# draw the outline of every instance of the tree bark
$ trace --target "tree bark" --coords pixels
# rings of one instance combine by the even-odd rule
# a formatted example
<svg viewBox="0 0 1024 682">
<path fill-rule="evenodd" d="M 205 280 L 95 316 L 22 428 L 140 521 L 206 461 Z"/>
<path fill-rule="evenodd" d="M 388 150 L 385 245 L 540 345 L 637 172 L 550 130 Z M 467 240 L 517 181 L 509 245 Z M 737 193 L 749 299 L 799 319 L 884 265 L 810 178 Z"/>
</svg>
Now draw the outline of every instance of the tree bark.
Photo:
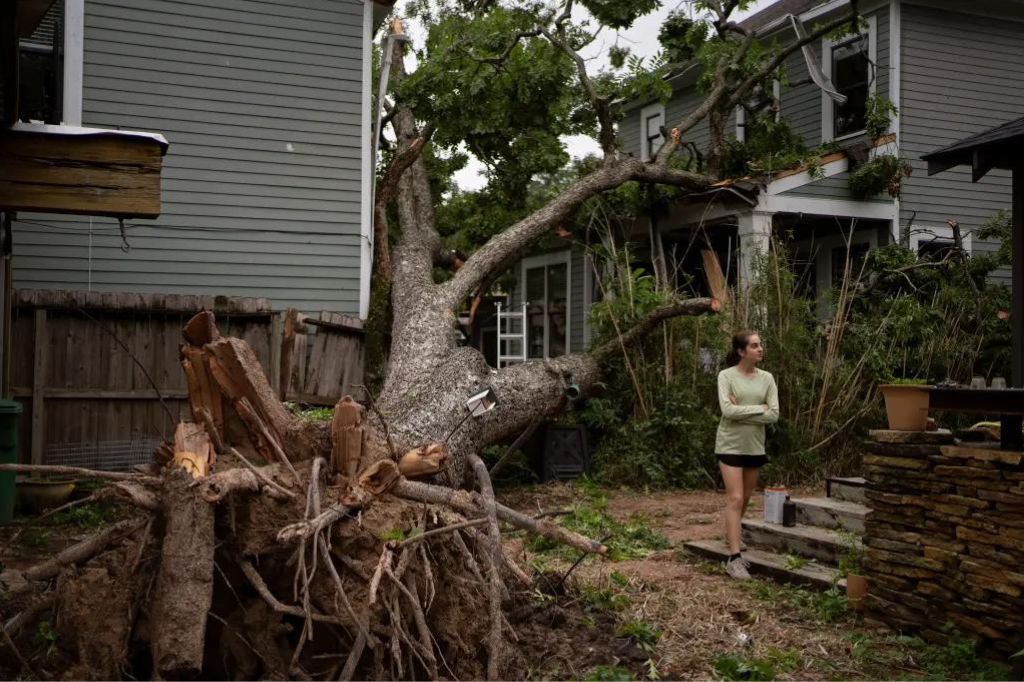
<svg viewBox="0 0 1024 682">
<path fill-rule="evenodd" d="M 207 620 L 213 596 L 214 536 L 214 506 L 197 496 L 190 476 L 182 470 L 172 470 L 165 477 L 163 507 L 166 525 L 162 546 L 161 563 L 156 585 L 154 616 L 153 622 L 159 624 L 152 641 L 154 669 L 162 679 L 197 677 L 202 673 Z"/>
</svg>

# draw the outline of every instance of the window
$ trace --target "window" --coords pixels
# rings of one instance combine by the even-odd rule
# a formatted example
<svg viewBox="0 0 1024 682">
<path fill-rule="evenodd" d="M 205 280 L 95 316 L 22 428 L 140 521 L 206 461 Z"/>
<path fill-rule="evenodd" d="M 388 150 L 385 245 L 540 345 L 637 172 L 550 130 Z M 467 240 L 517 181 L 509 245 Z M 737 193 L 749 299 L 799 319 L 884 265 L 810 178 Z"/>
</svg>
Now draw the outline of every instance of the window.
<svg viewBox="0 0 1024 682">
<path fill-rule="evenodd" d="M 860 36 L 834 47 L 832 51 L 832 78 L 838 92 L 846 96 L 847 100 L 844 104 L 834 103 L 833 110 L 833 131 L 835 136 L 840 137 L 863 130 L 866 111 L 866 105 L 870 88 L 870 64 L 868 60 L 866 40 L 864 36 Z"/>
<path fill-rule="evenodd" d="M 665 110 L 661 104 L 654 104 L 643 108 L 641 112 L 641 159 L 647 161 L 653 158 L 662 144 L 663 138 L 661 130 L 665 123 Z"/>
<path fill-rule="evenodd" d="M 56 1 L 30 37 L 19 41 L 19 118 L 23 120 L 35 120 L 58 125 L 62 118 L 62 91 L 63 3 Z"/>
<path fill-rule="evenodd" d="M 919 259 L 927 259 L 933 261 L 941 261 L 948 257 L 955 249 L 954 243 L 952 239 L 931 238 L 926 241 L 924 240 L 919 241 L 917 245 L 917 254 Z"/>
<path fill-rule="evenodd" d="M 526 338 L 528 358 L 549 358 L 563 355 L 568 351 L 569 293 L 569 266 L 567 253 L 558 253 L 524 261 L 526 307 Z"/>
<path fill-rule="evenodd" d="M 861 274 L 866 257 L 871 247 L 868 241 L 856 244 L 852 244 L 849 249 L 850 267 L 850 280 L 855 282 Z M 832 249 L 832 286 L 836 288 L 841 287 L 844 277 L 846 264 L 847 250 L 846 245 Z"/>
<path fill-rule="evenodd" d="M 823 42 L 822 63 L 824 74 L 830 79 L 836 90 L 847 98 L 845 103 L 840 104 L 823 92 L 823 137 L 825 141 L 858 134 L 864 130 L 867 101 L 875 91 L 875 64 L 876 60 L 875 29 L 875 18 L 869 17 L 867 32 L 833 43 L 827 40 Z"/>
</svg>

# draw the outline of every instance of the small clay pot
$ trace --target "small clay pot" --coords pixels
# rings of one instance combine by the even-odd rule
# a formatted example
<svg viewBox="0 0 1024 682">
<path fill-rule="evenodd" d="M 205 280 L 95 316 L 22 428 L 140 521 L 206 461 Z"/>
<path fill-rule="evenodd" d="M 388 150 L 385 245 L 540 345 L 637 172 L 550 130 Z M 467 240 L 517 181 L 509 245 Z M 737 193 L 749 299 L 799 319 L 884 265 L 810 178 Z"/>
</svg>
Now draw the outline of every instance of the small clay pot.
<svg viewBox="0 0 1024 682">
<path fill-rule="evenodd" d="M 867 582 L 865 576 L 854 574 L 847 574 L 847 588 L 848 604 L 851 610 L 859 612 L 863 610 L 863 606 L 864 598 L 867 592 Z"/>
<path fill-rule="evenodd" d="M 884 398 L 889 427 L 890 430 L 907 431 L 925 431 L 928 425 L 929 387 L 921 385 L 889 384 L 882 384 L 880 388 Z"/>
</svg>

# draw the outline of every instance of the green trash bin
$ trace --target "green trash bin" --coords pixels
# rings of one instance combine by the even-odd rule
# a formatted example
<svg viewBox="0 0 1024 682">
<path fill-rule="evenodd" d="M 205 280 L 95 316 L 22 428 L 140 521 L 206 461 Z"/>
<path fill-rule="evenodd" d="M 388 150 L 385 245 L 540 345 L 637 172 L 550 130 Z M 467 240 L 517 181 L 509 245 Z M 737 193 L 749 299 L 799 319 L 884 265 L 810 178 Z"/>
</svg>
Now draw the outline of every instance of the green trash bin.
<svg viewBox="0 0 1024 682">
<path fill-rule="evenodd" d="M 19 460 L 18 437 L 18 420 L 22 410 L 21 403 L 11 400 L 0 400 L 0 463 L 17 464 Z M 15 472 L 0 472 L 0 524 L 12 522 L 16 493 Z"/>
</svg>

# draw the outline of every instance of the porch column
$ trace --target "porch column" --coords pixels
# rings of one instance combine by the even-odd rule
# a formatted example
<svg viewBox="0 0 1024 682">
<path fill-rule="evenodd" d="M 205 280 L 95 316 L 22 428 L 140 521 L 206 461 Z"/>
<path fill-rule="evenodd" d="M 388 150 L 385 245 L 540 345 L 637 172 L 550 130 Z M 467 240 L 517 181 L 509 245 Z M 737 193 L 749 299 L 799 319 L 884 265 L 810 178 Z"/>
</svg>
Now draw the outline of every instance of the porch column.
<svg viewBox="0 0 1024 682">
<path fill-rule="evenodd" d="M 748 288 L 752 282 L 755 271 L 754 265 L 758 253 L 765 253 L 769 250 L 772 231 L 774 212 L 752 211 L 748 213 L 738 215 L 738 234 L 740 255 L 738 277 L 738 283 L 740 290 Z"/>
</svg>

